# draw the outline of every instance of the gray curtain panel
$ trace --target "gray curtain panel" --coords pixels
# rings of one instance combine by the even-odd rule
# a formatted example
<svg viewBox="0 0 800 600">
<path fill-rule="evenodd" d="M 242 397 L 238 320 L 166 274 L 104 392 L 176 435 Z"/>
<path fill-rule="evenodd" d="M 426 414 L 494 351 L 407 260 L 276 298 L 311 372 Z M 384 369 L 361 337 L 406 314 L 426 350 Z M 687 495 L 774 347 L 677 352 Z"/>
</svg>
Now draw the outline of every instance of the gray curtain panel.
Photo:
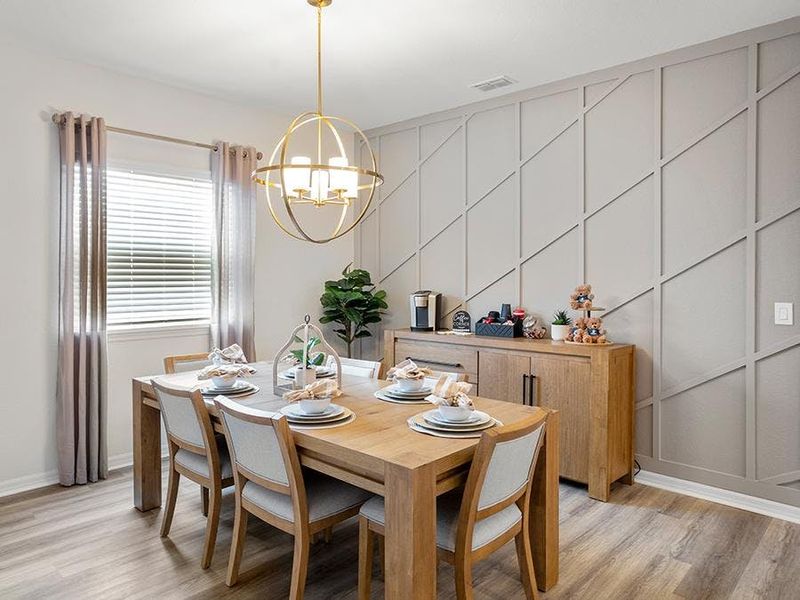
<svg viewBox="0 0 800 600">
<path fill-rule="evenodd" d="M 254 324 L 254 301 L 256 210 L 256 186 L 250 177 L 257 164 L 256 151 L 253 147 L 232 146 L 221 142 L 212 154 L 212 176 L 214 196 L 214 229 L 212 283 L 212 344 L 217 347 L 225 347 L 235 343 L 240 345 L 249 361 L 255 361 Z"/>
<path fill-rule="evenodd" d="M 103 119 L 65 114 L 59 115 L 60 159 L 59 303 L 57 399 L 57 435 L 60 483 L 64 485 L 83 484 L 107 477 L 106 421 L 107 417 L 106 275 L 106 131 Z"/>
</svg>

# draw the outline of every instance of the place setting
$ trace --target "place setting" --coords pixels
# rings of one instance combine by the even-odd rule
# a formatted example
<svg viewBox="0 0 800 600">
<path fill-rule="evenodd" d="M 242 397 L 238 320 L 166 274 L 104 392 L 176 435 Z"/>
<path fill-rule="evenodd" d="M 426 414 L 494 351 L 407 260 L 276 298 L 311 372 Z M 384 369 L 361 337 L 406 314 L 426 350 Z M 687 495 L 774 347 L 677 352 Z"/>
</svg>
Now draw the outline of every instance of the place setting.
<svg viewBox="0 0 800 600">
<path fill-rule="evenodd" d="M 198 381 L 205 382 L 210 380 L 211 384 L 202 388 L 201 392 L 204 398 L 212 398 L 219 395 L 233 398 L 251 395 L 259 391 L 259 387 L 245 379 L 256 373 L 256 369 L 248 364 L 242 349 L 238 344 L 234 344 L 224 349 L 215 348 L 209 355 L 212 364 L 201 370 L 197 375 Z"/>
<path fill-rule="evenodd" d="M 428 404 L 426 398 L 432 393 L 433 387 L 428 384 L 428 378 L 433 374 L 430 369 L 417 366 L 411 359 L 406 359 L 387 372 L 387 378 L 395 383 L 374 392 L 374 396 L 382 401 L 401 404 Z"/>
<path fill-rule="evenodd" d="M 484 431 L 502 423 L 490 415 L 475 408 L 473 401 L 467 394 L 471 388 L 471 384 L 467 382 L 452 381 L 446 375 L 442 375 L 435 385 L 432 393 L 424 399 L 426 403 L 432 404 L 436 407 L 410 417 L 407 422 L 411 429 L 420 433 L 440 437 L 457 439 L 462 438 L 479 438 Z"/>
<path fill-rule="evenodd" d="M 307 385 L 302 389 L 286 392 L 282 398 L 289 403 L 278 411 L 284 415 L 293 429 L 320 429 L 345 425 L 355 420 L 355 413 L 347 407 L 332 403 L 332 400 L 342 395 L 336 381 L 331 379 L 321 379 Z"/>
</svg>

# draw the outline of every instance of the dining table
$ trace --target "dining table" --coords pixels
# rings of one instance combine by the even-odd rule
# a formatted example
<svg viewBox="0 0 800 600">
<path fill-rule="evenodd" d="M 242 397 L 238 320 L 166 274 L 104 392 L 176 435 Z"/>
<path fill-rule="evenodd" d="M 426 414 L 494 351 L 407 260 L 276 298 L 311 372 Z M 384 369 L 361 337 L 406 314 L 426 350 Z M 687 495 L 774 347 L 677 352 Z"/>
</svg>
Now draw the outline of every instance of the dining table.
<svg viewBox="0 0 800 600">
<path fill-rule="evenodd" d="M 355 419 L 342 426 L 322 428 L 303 428 L 292 426 L 294 439 L 302 465 L 384 497 L 386 509 L 385 540 L 385 597 L 394 600 L 428 600 L 436 597 L 436 497 L 464 485 L 479 438 L 452 439 L 433 436 L 411 430 L 407 419 L 427 409 L 421 404 L 384 402 L 373 394 L 392 382 L 343 374 L 341 386 L 342 394 L 335 402 L 355 412 Z M 473 397 L 476 407 L 507 425 L 531 414 L 546 411 L 546 433 L 533 475 L 529 527 L 537 587 L 545 592 L 558 581 L 559 537 L 558 481 L 559 459 L 559 413 L 548 409 L 479 397 Z M 162 500 L 162 447 L 159 403 L 152 385 L 154 379 L 167 386 L 189 389 L 210 385 L 210 381 L 198 381 L 196 371 L 162 375 L 135 377 L 132 382 L 134 505 L 142 512 L 160 507 Z M 272 362 L 251 363 L 256 372 L 247 379 L 260 388 L 255 394 L 235 399 L 243 405 L 267 411 L 277 411 L 286 404 L 273 386 Z M 208 398 L 206 404 L 216 431 L 223 432 L 217 409 Z"/>
</svg>

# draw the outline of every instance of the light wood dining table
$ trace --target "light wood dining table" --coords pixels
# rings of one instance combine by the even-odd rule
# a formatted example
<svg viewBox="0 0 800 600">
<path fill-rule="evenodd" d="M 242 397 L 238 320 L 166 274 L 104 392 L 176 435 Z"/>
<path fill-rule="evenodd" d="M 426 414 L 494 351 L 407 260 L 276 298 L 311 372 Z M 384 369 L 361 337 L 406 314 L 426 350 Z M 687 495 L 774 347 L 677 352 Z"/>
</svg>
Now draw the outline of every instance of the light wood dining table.
<svg viewBox="0 0 800 600">
<path fill-rule="evenodd" d="M 426 409 L 425 405 L 388 403 L 374 398 L 374 392 L 390 382 L 345 375 L 342 382 L 343 395 L 335 401 L 355 412 L 357 419 L 343 426 L 320 429 L 294 429 L 293 434 L 302 465 L 383 496 L 386 504 L 385 552 L 386 556 L 385 597 L 394 600 L 425 600 L 436 598 L 436 497 L 465 483 L 477 439 L 445 439 L 412 431 L 407 424 L 408 418 Z M 558 578 L 558 522 L 559 416 L 557 411 L 477 397 L 476 406 L 508 425 L 528 414 L 543 410 L 548 411 L 546 437 L 537 464 L 533 483 L 530 530 L 537 586 L 543 592 L 555 585 Z M 133 405 L 134 504 L 142 512 L 161 506 L 162 467 L 160 410 L 151 382 L 156 376 L 167 385 L 190 388 L 200 385 L 194 372 L 133 378 Z M 243 405 L 269 411 L 277 410 L 286 403 L 273 392 L 271 363 L 253 363 L 257 371 L 249 380 L 261 388 L 256 394 L 236 399 Z M 215 429 L 222 431 L 215 406 L 207 402 Z"/>
</svg>

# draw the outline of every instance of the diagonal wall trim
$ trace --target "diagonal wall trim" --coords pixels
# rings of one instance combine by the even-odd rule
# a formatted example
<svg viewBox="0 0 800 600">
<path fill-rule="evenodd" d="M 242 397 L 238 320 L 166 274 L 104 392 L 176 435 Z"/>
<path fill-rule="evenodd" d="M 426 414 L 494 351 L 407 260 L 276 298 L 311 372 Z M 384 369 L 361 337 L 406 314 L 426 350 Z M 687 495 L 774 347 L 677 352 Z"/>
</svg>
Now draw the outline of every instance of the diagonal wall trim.
<svg viewBox="0 0 800 600">
<path fill-rule="evenodd" d="M 800 202 L 796 202 L 794 205 L 780 213 L 771 217 L 756 222 L 755 226 L 756 232 L 766 228 L 792 214 L 796 211 L 800 209 Z"/>
<path fill-rule="evenodd" d="M 503 279 L 507 276 L 515 271 L 516 267 L 512 267 L 505 270 L 501 275 L 482 287 L 478 290 L 469 294 L 466 299 L 466 302 L 468 302 L 476 297 Z"/>
<path fill-rule="evenodd" d="M 381 276 L 378 283 L 382 283 L 397 271 L 405 265 L 408 261 L 417 256 L 417 251 L 415 250 L 403 259 L 394 267 L 386 274 Z"/>
<path fill-rule="evenodd" d="M 541 247 L 527 256 L 520 258 L 519 263 L 520 266 L 533 258 L 551 246 L 570 233 L 578 227 L 578 223 L 576 222 L 571 225 L 564 231 L 558 234 L 553 238 L 547 242 Z"/>
<path fill-rule="evenodd" d="M 415 168 L 407 175 L 393 188 L 389 191 L 381 194 L 381 198 L 378 204 L 383 204 L 387 200 L 394 194 L 413 176 L 417 173 L 417 169 Z"/>
<path fill-rule="evenodd" d="M 419 250 L 423 249 L 436 239 L 443 233 L 449 229 L 453 225 L 461 220 L 463 216 L 463 212 L 460 212 L 442 228 L 426 240 L 420 242 L 419 246 Z"/>
<path fill-rule="evenodd" d="M 640 401 L 635 402 L 635 409 L 637 410 L 651 406 L 654 404 L 654 399 L 651 395 L 650 397 Z"/>
<path fill-rule="evenodd" d="M 690 390 L 743 368 L 747 362 L 743 355 L 742 357 L 710 370 L 702 374 L 687 380 L 678 385 L 662 390 L 660 397 L 661 401 L 665 400 Z"/>
<path fill-rule="evenodd" d="M 689 140 L 674 150 L 660 161 L 660 166 L 665 166 L 680 156 L 719 129 L 723 127 L 742 113 L 748 110 L 748 103 L 746 102 L 732 110 L 711 125 L 702 130 Z"/>
<path fill-rule="evenodd" d="M 755 93 L 756 100 L 759 101 L 792 79 L 800 73 L 800 65 L 797 66 L 787 71 L 771 83 L 765 86 L 760 90 Z"/>
<path fill-rule="evenodd" d="M 475 207 L 479 204 L 512 177 L 518 172 L 514 169 L 509 172 L 501 178 L 499 182 L 494 185 L 485 193 L 480 197 L 467 205 L 467 211 L 469 211 Z"/>
<path fill-rule="evenodd" d="M 520 160 L 519 163 L 518 168 L 524 167 L 529 162 L 537 156 L 554 142 L 565 133 L 574 125 L 579 121 L 579 117 L 575 117 L 561 127 L 555 135 L 546 141 L 540 146 L 530 155 L 526 158 Z"/>
<path fill-rule="evenodd" d="M 747 231 L 739 231 L 734 234 L 719 246 L 697 259 L 683 265 L 674 270 L 670 273 L 662 276 L 659 279 L 660 283 L 666 283 L 707 261 L 741 242 L 747 238 Z"/>
<path fill-rule="evenodd" d="M 457 134 L 463 125 L 463 122 L 459 122 L 450 133 L 446 135 L 444 139 L 431 151 L 424 157 L 420 157 L 418 161 L 418 165 L 421 166 L 430 160 L 435 154 L 439 152 L 444 145 L 452 138 Z M 421 144 L 421 137 L 418 132 L 418 139 Z M 419 148 L 419 142 L 418 145 Z"/>
<path fill-rule="evenodd" d="M 620 78 L 607 90 L 591 104 L 582 108 L 582 113 L 585 114 L 587 113 L 597 106 L 615 91 L 623 85 L 632 77 L 638 73 L 631 72 Z M 581 104 L 583 104 L 583 98 L 581 98 Z"/>
<path fill-rule="evenodd" d="M 760 482 L 778 485 L 782 485 L 795 482 L 796 481 L 800 481 L 800 470 L 793 471 L 759 479 Z"/>
<path fill-rule="evenodd" d="M 604 318 L 641 297 L 654 290 L 654 284 L 652 283 L 641 289 L 640 289 L 606 310 L 603 314 L 603 318 Z"/>
<path fill-rule="evenodd" d="M 601 211 L 645 181 L 654 173 L 654 169 L 648 168 L 635 178 L 634 181 L 620 192 L 590 211 L 583 212 L 583 218 L 584 220 L 588 219 Z"/>
<path fill-rule="evenodd" d="M 754 351 L 753 358 L 756 363 L 772 356 L 788 350 L 800 345 L 800 334 L 786 339 L 755 352 Z"/>
</svg>

